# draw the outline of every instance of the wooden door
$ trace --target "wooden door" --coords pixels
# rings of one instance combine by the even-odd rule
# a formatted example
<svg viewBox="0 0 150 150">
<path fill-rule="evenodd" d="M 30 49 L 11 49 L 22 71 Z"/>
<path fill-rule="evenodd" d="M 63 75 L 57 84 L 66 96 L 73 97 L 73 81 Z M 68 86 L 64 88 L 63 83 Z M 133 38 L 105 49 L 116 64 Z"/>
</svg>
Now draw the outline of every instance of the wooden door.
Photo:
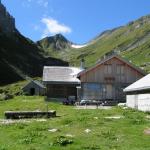
<svg viewBox="0 0 150 150">
<path fill-rule="evenodd" d="M 107 84 L 106 87 L 106 99 L 113 99 L 113 88 L 111 84 Z"/>
</svg>

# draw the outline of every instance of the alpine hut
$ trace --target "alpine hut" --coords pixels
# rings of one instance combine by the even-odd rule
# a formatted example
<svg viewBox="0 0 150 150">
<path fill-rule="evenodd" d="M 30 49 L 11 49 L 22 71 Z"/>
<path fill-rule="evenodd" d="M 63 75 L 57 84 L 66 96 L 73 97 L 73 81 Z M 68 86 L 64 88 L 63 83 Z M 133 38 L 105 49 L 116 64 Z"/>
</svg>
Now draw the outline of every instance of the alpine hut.
<svg viewBox="0 0 150 150">
<path fill-rule="evenodd" d="M 45 66 L 43 72 L 43 82 L 46 87 L 46 94 L 47 98 L 64 98 L 68 99 L 70 95 L 71 96 L 75 96 L 73 97 L 77 98 L 77 86 L 81 85 L 80 84 L 80 80 L 77 78 L 77 74 L 81 71 L 81 69 L 73 67 L 69 67 L 49 66 Z"/>
<path fill-rule="evenodd" d="M 33 96 L 34 95 L 42 95 L 40 96 L 45 95 L 45 91 L 46 89 L 44 85 L 39 81 L 35 80 L 31 80 L 28 84 L 23 87 L 22 89 L 25 94 Z"/>
<path fill-rule="evenodd" d="M 125 102 L 125 95 L 123 91 L 124 88 L 133 83 L 144 76 L 145 74 L 141 69 L 135 66 L 120 56 L 116 55 L 111 55 L 111 56 L 101 59 L 97 64 L 90 68 L 85 70 L 78 74 L 78 78 L 79 78 L 81 82 L 81 86 L 80 93 L 81 93 L 80 98 L 82 100 L 95 100 L 109 103 L 111 104 L 121 102 Z"/>
</svg>

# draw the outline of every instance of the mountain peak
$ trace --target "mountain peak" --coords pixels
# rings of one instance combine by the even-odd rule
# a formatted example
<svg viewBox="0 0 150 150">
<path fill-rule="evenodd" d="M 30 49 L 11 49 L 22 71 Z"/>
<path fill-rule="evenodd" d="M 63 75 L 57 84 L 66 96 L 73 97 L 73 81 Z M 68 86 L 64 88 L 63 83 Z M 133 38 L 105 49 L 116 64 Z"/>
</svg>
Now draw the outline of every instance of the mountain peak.
<svg viewBox="0 0 150 150">
<path fill-rule="evenodd" d="M 66 38 L 61 34 L 57 34 L 52 37 L 61 38 Z"/>
<path fill-rule="evenodd" d="M 56 35 L 48 37 L 45 38 L 39 41 L 37 41 L 38 46 L 39 46 L 44 49 L 46 48 L 47 49 L 52 49 L 57 51 L 58 50 L 62 50 L 67 49 L 71 47 L 72 42 L 71 42 L 65 38 L 62 34 L 56 34 Z"/>
<path fill-rule="evenodd" d="M 65 38 L 62 34 L 57 34 L 48 38 L 53 39 L 57 42 L 58 41 L 69 43 L 71 42 Z"/>
</svg>

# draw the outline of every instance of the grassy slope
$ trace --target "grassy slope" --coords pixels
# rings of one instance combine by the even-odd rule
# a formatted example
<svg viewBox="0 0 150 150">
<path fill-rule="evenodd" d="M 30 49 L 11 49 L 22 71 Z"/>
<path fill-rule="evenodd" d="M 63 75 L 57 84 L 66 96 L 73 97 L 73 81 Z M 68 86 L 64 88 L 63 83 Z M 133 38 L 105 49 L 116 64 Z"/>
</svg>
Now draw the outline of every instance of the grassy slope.
<svg viewBox="0 0 150 150">
<path fill-rule="evenodd" d="M 45 122 L 39 122 L 33 121 L 29 123 L 19 123 L 7 125 L 0 125 L 0 136 L 1 134 L 0 143 L 0 150 L 18 150 L 22 149 L 31 150 L 46 150 L 50 149 L 55 150 L 102 150 L 130 150 L 128 149 L 137 150 L 149 150 L 150 145 L 149 140 L 149 136 L 143 134 L 143 129 L 150 127 L 150 120 L 146 120 L 145 116 L 148 114 L 127 109 L 125 110 L 115 107 L 109 110 L 77 110 L 72 107 L 68 106 L 63 106 L 59 103 L 49 102 L 48 104 L 50 109 L 54 109 L 60 117 L 50 119 Z M 46 110 L 46 105 L 42 97 L 17 97 L 11 101 L 5 102 L 0 102 L 0 118 L 3 118 L 3 112 L 7 110 Z M 65 146 L 61 146 L 57 144 L 53 145 L 58 137 L 67 135 L 65 134 L 71 134 L 75 136 L 72 138 L 66 138 L 73 140 L 73 144 Z M 106 119 L 103 117 L 123 114 L 124 118 L 117 120 L 110 119 Z M 48 130 L 53 128 L 57 128 L 61 131 L 54 133 L 48 132 Z M 86 129 L 91 129 L 92 131 L 88 134 L 83 131 Z M 98 117 L 98 119 L 94 119 L 94 117 Z"/>
<path fill-rule="evenodd" d="M 136 24 L 120 28 L 111 33 L 112 34 L 107 35 L 93 43 L 93 44 L 87 47 L 83 48 L 79 50 L 73 50 L 68 53 L 69 56 L 70 54 L 71 62 L 73 59 L 73 63 L 77 63 L 80 62 L 80 58 L 84 57 L 85 56 L 87 66 L 91 66 L 92 65 L 101 57 L 106 53 L 113 50 L 117 50 L 121 51 L 121 55 L 125 56 L 126 58 L 130 60 L 135 64 L 139 66 L 141 66 L 150 61 L 150 57 L 149 53 L 150 49 L 149 44 L 150 46 L 150 38 L 145 38 L 145 39 L 144 43 L 140 43 L 140 39 L 141 40 L 149 34 L 150 30 L 150 24 L 146 24 L 141 27 L 137 29 L 135 29 L 135 25 Z M 132 49 L 131 46 L 134 45 L 135 45 L 135 49 L 134 46 Z M 149 69 L 145 67 L 144 69 Z"/>
<path fill-rule="evenodd" d="M 134 63 L 139 66 L 144 67 L 144 69 L 150 71 L 150 66 L 148 63 L 150 60 L 150 16 L 145 16 L 135 21 L 128 24 L 128 25 L 117 28 L 113 30 L 107 31 L 93 40 L 88 46 L 83 48 L 77 49 L 68 49 L 57 52 L 53 52 L 51 48 L 47 49 L 50 55 L 69 61 L 72 65 L 79 66 L 81 57 L 84 57 L 86 61 L 86 65 L 87 67 L 91 66 L 106 53 L 114 50 L 119 51 L 121 51 L 121 55 L 132 61 Z"/>
<path fill-rule="evenodd" d="M 9 84 L 4 86 L 0 86 L 0 94 L 3 93 L 7 93 L 14 96 L 17 95 L 21 94 L 22 90 L 22 88 L 30 82 L 31 81 L 25 80 L 21 80 L 23 81 L 19 81 L 15 83 Z M 31 78 L 34 80 L 41 81 L 41 78 Z"/>
<path fill-rule="evenodd" d="M 0 86 L 0 94 L 3 93 L 7 93 L 14 96 L 14 95 L 18 95 L 18 93 L 21 93 L 21 89 L 29 82 L 26 81 L 21 81 L 11 84 L 9 84 L 5 86 Z"/>
</svg>

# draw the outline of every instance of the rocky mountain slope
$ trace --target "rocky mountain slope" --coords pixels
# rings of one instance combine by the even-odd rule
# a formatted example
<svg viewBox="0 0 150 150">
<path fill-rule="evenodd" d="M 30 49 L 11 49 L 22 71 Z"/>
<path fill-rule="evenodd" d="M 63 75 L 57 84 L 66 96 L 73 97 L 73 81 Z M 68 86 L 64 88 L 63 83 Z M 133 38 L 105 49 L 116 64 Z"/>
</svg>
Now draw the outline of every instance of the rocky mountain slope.
<svg viewBox="0 0 150 150">
<path fill-rule="evenodd" d="M 64 36 L 60 34 L 56 34 L 55 36 L 47 37 L 41 40 L 36 42 L 37 46 L 43 50 L 44 50 L 43 53 L 43 55 L 48 55 L 52 57 L 56 57 L 57 58 L 56 56 L 61 52 L 67 49 L 70 49 L 72 44 L 72 42 L 71 42 L 64 37 Z"/>
<path fill-rule="evenodd" d="M 63 35 L 59 34 L 55 34 L 57 35 L 51 37 L 47 37 L 37 42 L 37 45 L 44 49 L 49 49 L 50 51 L 54 50 L 52 51 L 57 51 L 65 49 L 70 48 L 72 43 L 66 39 Z"/>
<path fill-rule="evenodd" d="M 27 76 L 32 77 L 42 76 L 42 72 L 44 64 L 45 65 L 53 65 L 64 66 L 68 65 L 68 63 L 59 59 L 48 57 L 43 56 L 42 51 L 42 50 L 38 48 L 36 44 L 22 35 L 17 30 L 15 26 L 14 18 L 7 12 L 5 7 L 0 3 L 0 85 L 11 83 L 23 79 L 21 78 L 26 78 Z"/>
<path fill-rule="evenodd" d="M 141 18 L 135 21 L 133 21 L 124 26 L 119 27 L 114 29 L 105 31 L 85 45 L 81 48 L 76 48 L 68 47 L 59 51 L 55 52 L 54 48 L 53 50 L 52 48 L 50 52 L 46 47 L 42 47 L 46 50 L 44 51 L 49 51 L 49 53 L 53 56 L 57 58 L 60 58 L 66 61 L 68 61 L 73 65 L 77 65 L 77 67 L 80 63 L 80 61 L 84 56 L 84 58 L 86 62 L 86 66 L 88 67 L 92 65 L 103 56 L 108 53 L 109 53 L 117 52 L 128 60 L 131 61 L 138 66 L 139 66 L 147 71 L 150 71 L 150 15 L 142 17 Z M 42 45 L 42 40 L 41 43 Z"/>
</svg>

